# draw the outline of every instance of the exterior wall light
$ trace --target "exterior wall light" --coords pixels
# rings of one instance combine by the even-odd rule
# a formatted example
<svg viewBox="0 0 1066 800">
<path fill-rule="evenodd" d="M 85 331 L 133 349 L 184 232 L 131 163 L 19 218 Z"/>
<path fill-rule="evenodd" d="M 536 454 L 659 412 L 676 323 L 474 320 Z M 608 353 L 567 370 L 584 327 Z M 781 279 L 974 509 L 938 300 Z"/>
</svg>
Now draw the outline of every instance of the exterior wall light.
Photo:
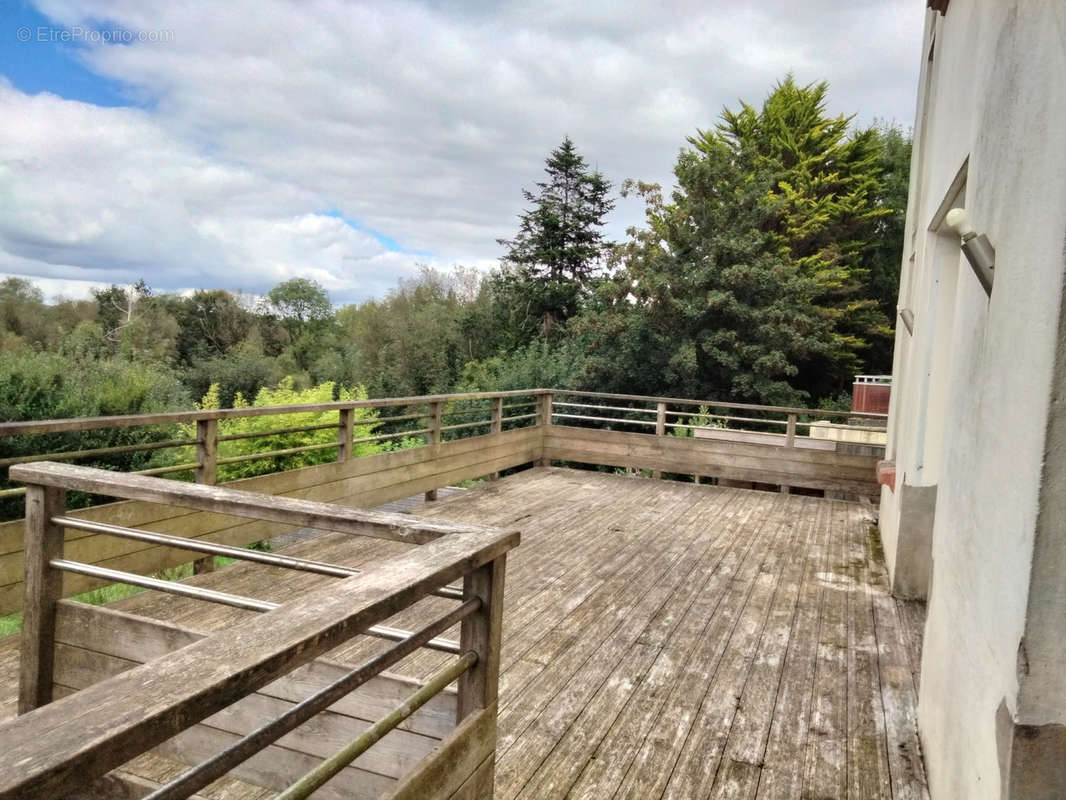
<svg viewBox="0 0 1066 800">
<path fill-rule="evenodd" d="M 947 212 L 945 223 L 961 237 L 961 248 L 987 295 L 991 294 L 993 283 L 993 273 L 995 262 L 995 250 L 985 234 L 977 234 L 969 222 L 968 215 L 964 209 L 955 208 Z"/>
</svg>

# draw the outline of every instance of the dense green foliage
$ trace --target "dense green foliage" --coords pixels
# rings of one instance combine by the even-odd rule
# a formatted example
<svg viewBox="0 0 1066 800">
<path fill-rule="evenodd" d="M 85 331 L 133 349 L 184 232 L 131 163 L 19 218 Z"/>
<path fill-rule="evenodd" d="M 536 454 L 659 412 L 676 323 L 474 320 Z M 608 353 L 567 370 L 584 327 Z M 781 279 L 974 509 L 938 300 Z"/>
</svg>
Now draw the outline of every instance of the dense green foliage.
<svg viewBox="0 0 1066 800">
<path fill-rule="evenodd" d="M 617 246 L 605 241 L 601 228 L 614 202 L 609 181 L 589 166 L 568 138 L 550 154 L 513 239 L 503 240 L 502 266 L 486 275 L 461 267 L 448 274 L 427 267 L 383 298 L 335 309 L 321 286 L 302 277 L 280 284 L 259 300 L 217 289 L 181 294 L 156 293 L 145 283 L 96 291 L 92 300 L 47 303 L 33 283 L 14 277 L 0 281 L 0 419 L 16 420 L 189 409 L 197 397 L 220 407 L 328 400 L 545 386 L 790 404 L 836 404 L 856 372 L 889 372 L 910 153 L 910 137 L 891 127 L 857 128 L 849 118 L 826 114 L 826 85 L 800 86 L 786 77 L 759 106 L 726 109 L 717 127 L 693 134 L 677 158 L 674 190 L 629 180 L 622 188 L 645 202 L 646 221 Z M 0 457 L 182 437 L 183 431 L 172 426 L 146 431 L 116 429 L 88 434 L 0 439 Z M 259 448 L 289 449 L 328 441 L 335 434 L 326 430 L 266 440 L 258 437 L 226 443 L 222 457 L 238 457 Z M 226 468 L 225 478 L 333 459 L 334 450 L 325 448 L 275 463 L 249 461 Z M 100 460 L 113 468 L 138 469 L 159 465 L 171 450 Z M 286 425 L 276 419 L 257 418 L 226 425 L 236 433 Z M 378 424 L 367 414 L 360 431 Z"/>
<path fill-rule="evenodd" d="M 603 307 L 583 320 L 579 330 L 590 337 L 590 376 L 598 385 L 653 394 L 664 385 L 684 395 L 777 404 L 801 404 L 840 392 L 863 367 L 872 342 L 890 337 L 888 321 L 869 289 L 865 260 L 876 243 L 880 220 L 891 212 L 880 201 L 880 138 L 875 129 L 848 134 L 848 118 L 825 116 L 825 84 L 799 88 L 789 77 L 774 90 L 759 111 L 745 104 L 739 112 L 725 111 L 718 127 L 691 137 L 674 170 L 678 185 L 667 203 L 657 186 L 626 184 L 646 201 L 647 228 L 635 230 L 620 251 L 621 267 L 602 291 Z"/>
<path fill-rule="evenodd" d="M 615 203 L 609 196 L 611 185 L 601 173 L 590 169 L 567 136 L 547 159 L 545 169 L 548 179 L 537 183 L 537 193 L 523 189 L 524 200 L 535 205 L 520 216 L 519 232 L 513 240 L 498 240 L 507 248 L 503 269 L 497 280 L 498 290 L 510 296 L 512 305 L 521 312 L 518 317 L 529 328 L 532 320 L 539 320 L 541 333 L 550 334 L 554 325 L 577 315 L 583 307 L 596 272 L 610 247 L 600 229 Z"/>
<path fill-rule="evenodd" d="M 58 353 L 0 352 L 0 419 L 12 421 L 157 412 L 191 407 L 191 399 L 170 370 L 142 362 L 133 363 L 115 359 L 88 361 Z M 160 425 L 147 428 L 115 428 L 81 432 L 12 436 L 0 438 L 0 459 L 45 453 L 133 445 L 184 438 L 178 425 Z M 139 470 L 159 465 L 160 450 L 96 457 L 92 464 L 104 468 Z M 0 518 L 18 514 L 22 504 L 20 499 L 2 499 L 0 503 Z M 71 496 L 71 505 L 83 505 L 88 499 L 74 492 Z M 0 490 L 11 486 L 6 480 L 0 480 Z"/>
<path fill-rule="evenodd" d="M 218 454 L 220 460 L 247 457 L 255 454 L 296 449 L 318 445 L 334 445 L 337 441 L 338 411 L 322 411 L 236 418 L 219 422 L 219 435 L 248 437 L 219 442 Z M 285 377 L 276 388 L 262 387 L 250 404 L 239 393 L 230 407 L 237 408 L 279 406 L 327 403 L 337 400 L 364 400 L 367 393 L 360 387 L 335 391 L 334 384 L 328 382 L 302 390 L 296 389 L 292 377 Z M 241 461 L 237 463 L 221 464 L 218 469 L 219 481 L 226 481 L 335 461 L 337 456 L 336 446 L 331 446 L 320 449 Z M 356 409 L 356 423 L 353 428 L 353 440 L 370 437 L 375 431 L 376 412 L 372 409 Z M 198 406 L 203 409 L 221 409 L 218 386 L 213 385 Z M 356 442 L 352 451 L 355 456 L 368 455 L 381 451 L 382 447 L 376 442 Z M 326 424 L 332 427 L 309 431 L 297 431 L 275 434 L 269 432 L 293 428 L 302 428 Z M 195 436 L 195 424 L 187 428 L 188 436 Z"/>
</svg>

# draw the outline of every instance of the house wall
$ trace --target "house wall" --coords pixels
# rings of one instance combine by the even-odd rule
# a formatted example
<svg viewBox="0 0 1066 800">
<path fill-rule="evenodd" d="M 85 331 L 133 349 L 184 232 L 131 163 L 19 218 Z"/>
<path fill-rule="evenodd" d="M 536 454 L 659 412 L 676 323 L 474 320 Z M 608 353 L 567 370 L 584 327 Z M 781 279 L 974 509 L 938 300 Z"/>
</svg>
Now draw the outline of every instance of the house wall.
<svg viewBox="0 0 1066 800">
<path fill-rule="evenodd" d="M 1060 0 L 951 0 L 945 16 L 927 12 L 900 305 L 915 313 L 913 336 L 898 324 L 888 456 L 896 461 L 896 489 L 882 488 L 881 530 L 894 588 L 920 594 L 922 568 L 930 572 L 918 723 L 934 798 L 1066 797 L 1059 773 L 1066 771 L 1066 634 L 1066 555 L 1061 511 L 1066 442 L 1060 406 L 1065 372 L 1055 347 L 1066 335 L 1060 320 L 1066 224 L 1066 5 Z M 977 232 L 987 234 L 996 250 L 995 286 L 989 299 L 940 219 L 953 205 L 964 205 Z"/>
</svg>

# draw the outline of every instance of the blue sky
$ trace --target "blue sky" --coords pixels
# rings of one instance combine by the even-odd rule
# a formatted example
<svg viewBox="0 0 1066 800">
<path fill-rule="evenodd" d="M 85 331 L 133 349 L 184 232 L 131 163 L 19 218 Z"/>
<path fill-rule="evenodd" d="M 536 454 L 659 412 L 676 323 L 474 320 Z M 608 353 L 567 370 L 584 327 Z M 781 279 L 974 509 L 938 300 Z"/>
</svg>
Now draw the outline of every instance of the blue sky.
<svg viewBox="0 0 1066 800">
<path fill-rule="evenodd" d="M 671 185 L 673 164 L 688 135 L 714 126 L 723 107 L 759 101 L 790 70 L 802 82 L 828 80 L 830 110 L 866 123 L 882 117 L 909 127 L 914 111 L 924 8 L 913 0 L 767 0 L 753 5 L 724 0 L 633 0 L 620 15 L 614 0 L 485 4 L 477 0 L 337 3 L 290 0 L 0 0 L 0 275 L 30 276 L 50 295 L 84 296 L 93 285 L 145 279 L 159 291 L 215 287 L 261 294 L 292 276 L 316 279 L 339 304 L 382 295 L 425 265 L 447 270 L 455 264 L 490 270 L 502 253 L 497 240 L 513 238 L 523 205 L 522 191 L 541 179 L 544 158 L 567 134 L 615 186 L 628 177 Z M 644 218 L 640 202 L 619 198 L 605 232 L 617 241 Z"/>
<path fill-rule="evenodd" d="M 46 91 L 67 99 L 80 101 L 104 107 L 136 105 L 134 94 L 120 82 L 97 75 L 85 67 L 81 59 L 87 44 L 74 41 L 75 31 L 58 25 L 24 0 L 6 0 L 0 7 L 0 29 L 3 39 L 0 49 L 0 71 L 18 90 L 30 94 Z M 63 41 L 64 31 L 71 36 L 71 41 Z"/>
</svg>

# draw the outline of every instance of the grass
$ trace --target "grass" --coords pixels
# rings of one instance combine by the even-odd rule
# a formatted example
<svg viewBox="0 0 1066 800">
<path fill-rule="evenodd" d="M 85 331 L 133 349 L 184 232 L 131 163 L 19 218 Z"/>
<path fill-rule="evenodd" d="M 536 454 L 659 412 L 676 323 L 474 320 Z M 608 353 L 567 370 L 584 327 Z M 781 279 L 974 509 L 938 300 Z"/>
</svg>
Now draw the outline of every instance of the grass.
<svg viewBox="0 0 1066 800">
<path fill-rule="evenodd" d="M 69 599 L 91 605 L 104 605 L 141 592 L 146 589 L 126 584 L 114 583 L 76 595 Z M 181 580 L 193 574 L 193 563 L 189 562 L 178 566 L 166 569 L 152 576 L 159 579 L 174 581 Z M 20 632 L 22 621 L 22 612 L 16 612 L 0 618 L 0 638 Z M 214 556 L 215 569 L 234 563 L 236 559 L 220 556 Z M 249 549 L 269 551 L 271 546 L 265 542 L 256 542 L 249 545 Z"/>
</svg>

